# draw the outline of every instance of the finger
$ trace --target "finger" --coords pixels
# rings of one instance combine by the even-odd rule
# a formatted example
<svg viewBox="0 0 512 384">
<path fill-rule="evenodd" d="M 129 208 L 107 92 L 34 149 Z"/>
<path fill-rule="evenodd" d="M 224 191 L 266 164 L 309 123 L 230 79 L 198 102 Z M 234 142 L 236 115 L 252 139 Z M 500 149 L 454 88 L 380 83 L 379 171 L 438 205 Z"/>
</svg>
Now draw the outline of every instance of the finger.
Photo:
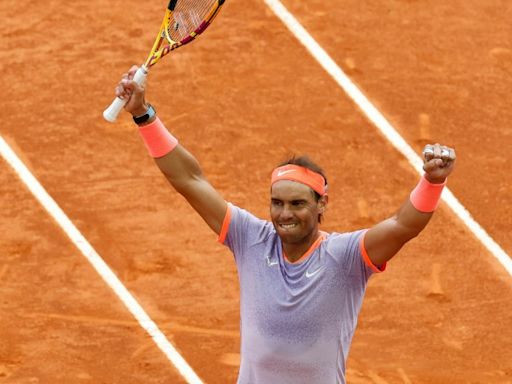
<svg viewBox="0 0 512 384">
<path fill-rule="evenodd" d="M 455 162 L 456 158 L 455 150 L 451 148 L 445 146 L 442 150 L 442 157 L 441 157 L 443 161 L 443 167 L 447 167 Z"/>
<path fill-rule="evenodd" d="M 451 161 L 455 161 L 456 157 L 457 159 L 457 154 L 455 153 L 455 149 L 451 148 L 447 148 L 450 150 L 450 159 Z"/>
<path fill-rule="evenodd" d="M 116 88 L 116 93 L 115 91 L 116 96 L 122 99 L 127 99 L 131 97 L 132 92 L 129 90 L 120 86 Z"/>
<path fill-rule="evenodd" d="M 425 161 L 427 162 L 431 160 L 433 158 L 434 154 L 433 146 L 429 144 L 425 146 L 423 150 L 423 156 Z"/>
<path fill-rule="evenodd" d="M 133 79 L 133 78 L 139 67 L 135 65 L 134 65 L 129 69 L 128 73 L 129 77 L 129 79 Z"/>
<path fill-rule="evenodd" d="M 446 147 L 441 147 L 441 159 L 446 160 L 448 160 L 450 157 L 450 150 Z"/>
<path fill-rule="evenodd" d="M 120 83 L 117 84 L 115 90 L 115 94 L 117 97 L 121 97 L 125 92 L 126 91 L 124 86 Z"/>
<path fill-rule="evenodd" d="M 136 82 L 130 79 L 123 79 L 120 83 L 123 87 L 132 92 L 136 90 L 139 86 Z"/>
<path fill-rule="evenodd" d="M 443 163 L 441 167 L 443 168 L 447 166 L 449 161 L 450 161 L 450 151 L 447 147 L 443 146 L 441 146 L 441 152 L 440 156 Z"/>
<path fill-rule="evenodd" d="M 441 159 L 437 158 L 434 158 L 424 164 L 423 169 L 425 172 L 430 173 L 431 173 L 440 168 L 443 166 L 443 162 Z"/>
<path fill-rule="evenodd" d="M 432 157 L 437 158 L 441 158 L 441 150 L 442 152 L 441 145 L 438 143 L 437 143 L 433 146 L 434 156 Z"/>
<path fill-rule="evenodd" d="M 115 91 L 116 92 L 116 96 L 120 97 L 122 99 L 129 98 L 133 92 L 134 90 L 134 84 L 133 80 L 123 79 L 118 84 Z"/>
</svg>

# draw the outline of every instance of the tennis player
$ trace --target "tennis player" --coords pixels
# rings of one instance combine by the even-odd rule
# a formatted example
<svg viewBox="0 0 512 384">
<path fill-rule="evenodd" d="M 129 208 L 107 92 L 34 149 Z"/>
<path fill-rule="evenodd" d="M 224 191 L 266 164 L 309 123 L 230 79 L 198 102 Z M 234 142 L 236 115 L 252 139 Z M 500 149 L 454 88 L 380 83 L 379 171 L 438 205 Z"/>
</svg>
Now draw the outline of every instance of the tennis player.
<svg viewBox="0 0 512 384">
<path fill-rule="evenodd" d="M 238 271 L 240 284 L 241 338 L 241 362 L 238 384 L 324 384 L 345 383 L 345 364 L 367 283 L 372 274 L 384 271 L 387 263 L 405 243 L 417 236 L 425 228 L 438 204 L 446 179 L 453 170 L 456 156 L 453 149 L 438 144 L 426 146 L 424 152 L 424 175 L 406 200 L 394 215 L 370 228 L 348 233 L 325 233 L 318 228 L 328 203 L 328 185 L 324 172 L 306 157 L 293 158 L 273 170 L 270 185 L 270 222 L 259 219 L 250 213 L 224 200 L 218 191 L 205 178 L 197 161 L 168 131 L 158 117 L 153 107 L 145 101 L 145 91 L 132 80 L 137 67 L 133 66 L 123 77 L 116 90 L 116 95 L 128 100 L 125 108 L 134 118 L 147 149 L 162 172 L 177 191 L 182 194 L 227 247 L 233 252 Z"/>
</svg>

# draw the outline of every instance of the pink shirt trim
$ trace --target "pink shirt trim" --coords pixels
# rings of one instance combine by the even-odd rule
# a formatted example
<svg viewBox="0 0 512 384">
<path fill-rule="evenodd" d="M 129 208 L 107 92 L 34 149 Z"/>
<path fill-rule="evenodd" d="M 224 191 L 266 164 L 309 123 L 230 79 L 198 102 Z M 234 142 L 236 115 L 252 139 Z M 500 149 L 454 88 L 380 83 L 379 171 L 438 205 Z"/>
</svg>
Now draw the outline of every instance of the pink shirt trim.
<svg viewBox="0 0 512 384">
<path fill-rule="evenodd" d="M 225 241 L 228 231 L 231 220 L 231 208 L 229 204 L 227 204 L 227 207 L 225 216 L 223 220 L 222 226 L 217 240 L 219 243 L 223 244 Z"/>
<path fill-rule="evenodd" d="M 323 240 L 327 237 L 327 233 L 322 231 L 320 231 L 320 235 L 305 253 L 298 259 L 294 261 L 290 261 L 284 251 L 284 249 L 282 250 L 284 257 L 284 259 L 287 263 L 292 264 L 296 264 L 302 262 L 310 256 L 320 245 Z"/>
<path fill-rule="evenodd" d="M 364 241 L 367 231 L 365 231 L 365 233 L 361 236 L 360 245 L 360 251 L 363 259 L 366 265 L 371 268 L 374 272 L 378 273 L 382 272 L 386 269 L 387 263 L 382 264 L 384 265 L 378 266 L 374 265 L 371 260 L 366 250 L 364 243 Z"/>
</svg>

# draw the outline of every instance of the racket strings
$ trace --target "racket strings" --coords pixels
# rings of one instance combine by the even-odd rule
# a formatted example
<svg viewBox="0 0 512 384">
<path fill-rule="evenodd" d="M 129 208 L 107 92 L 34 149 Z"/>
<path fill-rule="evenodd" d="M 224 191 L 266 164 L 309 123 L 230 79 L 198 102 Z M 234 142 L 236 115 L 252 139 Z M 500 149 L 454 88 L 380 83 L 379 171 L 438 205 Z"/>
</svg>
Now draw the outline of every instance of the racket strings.
<svg viewBox="0 0 512 384">
<path fill-rule="evenodd" d="M 218 2 L 218 0 L 178 0 L 171 18 L 168 24 L 168 33 L 173 41 L 178 42 L 182 40 L 188 36 L 198 28 L 206 17 L 207 17 L 212 9 Z"/>
</svg>

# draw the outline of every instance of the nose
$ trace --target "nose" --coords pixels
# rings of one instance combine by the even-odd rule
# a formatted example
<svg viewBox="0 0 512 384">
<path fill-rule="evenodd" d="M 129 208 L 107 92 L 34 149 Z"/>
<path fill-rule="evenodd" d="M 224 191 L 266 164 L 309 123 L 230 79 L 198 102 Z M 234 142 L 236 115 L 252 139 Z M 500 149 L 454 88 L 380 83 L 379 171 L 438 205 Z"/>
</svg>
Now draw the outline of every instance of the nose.
<svg viewBox="0 0 512 384">
<path fill-rule="evenodd" d="M 285 204 L 282 209 L 280 215 L 280 219 L 284 221 L 289 220 L 293 218 L 293 213 L 289 206 Z"/>
</svg>

